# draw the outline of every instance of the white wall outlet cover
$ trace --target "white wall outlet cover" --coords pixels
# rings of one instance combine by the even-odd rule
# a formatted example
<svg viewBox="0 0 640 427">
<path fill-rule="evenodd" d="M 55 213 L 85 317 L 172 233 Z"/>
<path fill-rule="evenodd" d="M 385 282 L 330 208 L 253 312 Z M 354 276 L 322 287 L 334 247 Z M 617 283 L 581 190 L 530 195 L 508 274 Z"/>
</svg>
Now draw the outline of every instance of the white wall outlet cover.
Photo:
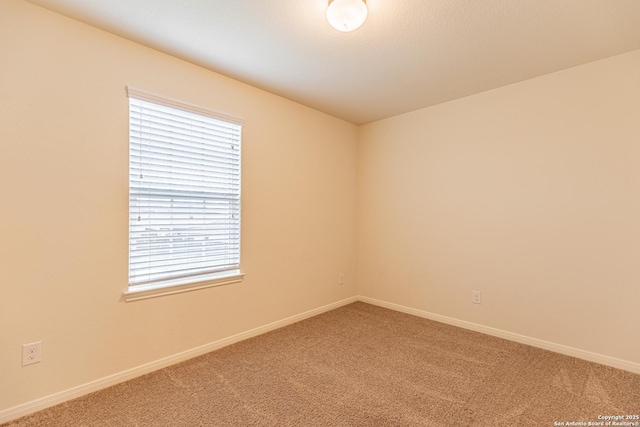
<svg viewBox="0 0 640 427">
<path fill-rule="evenodd" d="M 476 304 L 481 304 L 482 302 L 482 296 L 480 291 L 472 291 L 472 302 Z"/>
<path fill-rule="evenodd" d="M 42 360 L 42 341 L 22 345 L 22 365 L 25 366 L 33 364 L 38 363 Z"/>
</svg>

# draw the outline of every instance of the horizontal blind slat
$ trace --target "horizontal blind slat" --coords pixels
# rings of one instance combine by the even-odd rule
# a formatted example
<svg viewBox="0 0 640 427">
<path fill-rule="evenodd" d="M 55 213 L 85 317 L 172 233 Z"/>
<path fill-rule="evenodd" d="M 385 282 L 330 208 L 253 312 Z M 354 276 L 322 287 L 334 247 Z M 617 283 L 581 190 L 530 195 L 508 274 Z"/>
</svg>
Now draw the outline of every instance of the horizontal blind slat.
<svg viewBox="0 0 640 427">
<path fill-rule="evenodd" d="M 206 127 L 217 127 L 232 130 L 239 133 L 241 129 L 241 124 L 231 122 L 221 119 L 208 116 L 204 116 L 198 113 L 187 111 L 183 109 L 175 108 L 161 105 L 146 101 L 130 99 L 130 110 L 132 116 L 136 116 L 145 112 L 160 117 L 164 117 L 176 120 L 192 120 L 200 123 Z"/>
</svg>

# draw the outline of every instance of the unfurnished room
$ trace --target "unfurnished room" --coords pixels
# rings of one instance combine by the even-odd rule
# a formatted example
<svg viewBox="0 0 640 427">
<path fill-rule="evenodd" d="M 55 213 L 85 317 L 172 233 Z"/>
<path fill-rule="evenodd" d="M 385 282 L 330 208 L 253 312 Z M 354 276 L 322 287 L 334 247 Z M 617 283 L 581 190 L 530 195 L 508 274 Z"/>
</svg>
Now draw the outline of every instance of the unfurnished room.
<svg viewBox="0 0 640 427">
<path fill-rule="evenodd" d="M 0 258 L 3 272 L 0 302 L 0 424 L 7 427 L 64 426 L 457 426 L 640 426 L 640 0 L 109 0 L 0 0 Z"/>
</svg>

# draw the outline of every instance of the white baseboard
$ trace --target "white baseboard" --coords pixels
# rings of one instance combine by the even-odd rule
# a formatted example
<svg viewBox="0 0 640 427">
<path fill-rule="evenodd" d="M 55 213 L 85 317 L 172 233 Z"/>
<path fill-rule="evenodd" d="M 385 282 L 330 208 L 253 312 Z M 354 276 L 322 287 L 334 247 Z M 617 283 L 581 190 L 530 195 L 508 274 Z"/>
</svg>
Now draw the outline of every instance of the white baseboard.
<svg viewBox="0 0 640 427">
<path fill-rule="evenodd" d="M 530 337 L 421 310 L 364 296 L 358 296 L 349 298 L 330 304 L 253 329 L 198 347 L 136 367 L 63 391 L 0 411 L 0 424 L 13 420 L 32 413 L 85 395 L 157 370 L 210 352 L 240 341 L 266 333 L 354 302 L 359 301 L 451 325 L 525 344 L 635 373 L 640 374 L 640 364 Z"/>
<path fill-rule="evenodd" d="M 311 310 L 259 327 L 207 344 L 133 368 L 41 398 L 0 411 L 0 424 L 4 423 L 47 408 L 123 382 L 148 373 L 207 353 L 246 339 L 254 337 L 320 314 L 357 301 L 358 297 L 352 297 Z"/>
<path fill-rule="evenodd" d="M 567 346 L 546 341 L 486 326 L 412 308 L 397 304 L 375 299 L 364 296 L 358 296 L 359 301 L 424 318 L 505 339 L 566 355 L 639 374 L 640 374 L 640 363 L 632 362 Z"/>
</svg>

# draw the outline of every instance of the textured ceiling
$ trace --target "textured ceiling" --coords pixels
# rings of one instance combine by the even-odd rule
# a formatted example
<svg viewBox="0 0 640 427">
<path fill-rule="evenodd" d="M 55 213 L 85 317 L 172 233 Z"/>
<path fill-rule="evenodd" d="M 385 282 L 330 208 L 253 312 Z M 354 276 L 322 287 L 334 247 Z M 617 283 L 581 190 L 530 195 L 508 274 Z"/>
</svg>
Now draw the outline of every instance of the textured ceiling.
<svg viewBox="0 0 640 427">
<path fill-rule="evenodd" d="M 33 3 L 277 94 L 356 124 L 362 124 L 640 48 L 640 0 L 367 0 L 370 16 L 361 28 L 351 33 L 341 33 L 330 27 L 325 17 L 327 0 L 28 0 Z"/>
</svg>

